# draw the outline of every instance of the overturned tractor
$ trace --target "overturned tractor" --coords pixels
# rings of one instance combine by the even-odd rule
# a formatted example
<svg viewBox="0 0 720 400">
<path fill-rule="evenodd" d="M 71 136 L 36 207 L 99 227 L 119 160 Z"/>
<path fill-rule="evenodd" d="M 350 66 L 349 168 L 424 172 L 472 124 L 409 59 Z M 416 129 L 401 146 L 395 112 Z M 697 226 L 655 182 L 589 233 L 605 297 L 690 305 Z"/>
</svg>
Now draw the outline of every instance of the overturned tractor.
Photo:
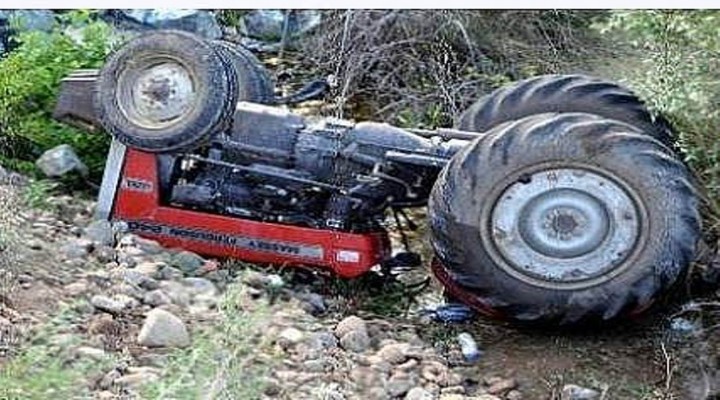
<svg viewBox="0 0 720 400">
<path fill-rule="evenodd" d="M 86 72 L 67 78 L 56 114 L 64 119 L 104 128 L 113 138 L 98 205 L 100 217 L 123 223 L 133 231 L 171 246 L 180 246 L 206 254 L 241 258 L 249 261 L 325 267 L 344 277 L 355 277 L 377 266 L 399 265 L 416 259 L 406 253 L 393 254 L 384 226 L 388 210 L 402 214 L 404 209 L 427 206 L 434 259 L 431 263 L 433 273 L 453 297 L 486 314 L 517 321 L 560 324 L 604 321 L 639 312 L 675 283 L 692 260 L 700 234 L 698 201 L 691 174 L 673 149 L 670 125 L 651 115 L 637 96 L 615 83 L 579 75 L 540 76 L 505 87 L 478 100 L 460 117 L 456 129 L 424 130 L 402 129 L 381 123 L 303 117 L 273 106 L 273 85 L 266 72 L 248 51 L 229 43 L 204 41 L 185 32 L 158 31 L 135 38 L 112 55 L 99 73 Z"/>
</svg>

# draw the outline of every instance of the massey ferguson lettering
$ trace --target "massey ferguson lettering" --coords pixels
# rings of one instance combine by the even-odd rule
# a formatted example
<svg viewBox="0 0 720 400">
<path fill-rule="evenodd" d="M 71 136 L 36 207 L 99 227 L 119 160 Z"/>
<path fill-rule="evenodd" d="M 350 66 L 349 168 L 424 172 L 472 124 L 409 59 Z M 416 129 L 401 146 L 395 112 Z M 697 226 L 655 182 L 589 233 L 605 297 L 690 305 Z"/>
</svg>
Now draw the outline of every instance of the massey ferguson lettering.
<svg viewBox="0 0 720 400">
<path fill-rule="evenodd" d="M 235 236 L 200 230 L 175 227 L 139 221 L 127 221 L 128 230 L 135 232 L 154 234 L 215 243 L 243 249 L 316 259 L 322 259 L 324 255 L 322 246 L 310 246 L 278 241 L 272 241 L 249 237 Z"/>
</svg>

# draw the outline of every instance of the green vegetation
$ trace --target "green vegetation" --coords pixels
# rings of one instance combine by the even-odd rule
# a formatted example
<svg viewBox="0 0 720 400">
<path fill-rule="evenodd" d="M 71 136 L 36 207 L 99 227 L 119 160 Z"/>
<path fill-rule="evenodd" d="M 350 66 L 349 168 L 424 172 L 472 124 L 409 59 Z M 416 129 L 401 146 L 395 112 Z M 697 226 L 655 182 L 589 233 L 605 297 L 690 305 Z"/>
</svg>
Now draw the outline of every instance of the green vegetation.
<svg viewBox="0 0 720 400">
<path fill-rule="evenodd" d="M 89 386 L 86 380 L 93 372 L 110 369 L 115 360 L 109 354 L 104 360 L 82 359 L 73 359 L 66 351 L 79 343 L 79 337 L 70 337 L 68 341 L 61 343 L 52 343 L 59 333 L 63 332 L 80 317 L 73 306 L 66 306 L 51 320 L 38 328 L 35 335 L 22 346 L 23 350 L 17 354 L 5 365 L 0 368 L 0 396 L 13 399 L 23 399 L 38 400 L 51 398 L 64 399 L 90 398 Z M 20 348 L 19 343 L 11 343 L 11 348 Z"/>
<path fill-rule="evenodd" d="M 717 128 L 720 124 L 720 109 L 716 106 L 720 95 L 720 38 L 717 33 L 717 27 L 720 22 L 720 11 L 665 11 L 650 10 L 615 12 L 597 27 L 610 44 L 612 40 L 627 44 L 632 52 L 622 60 L 616 78 L 623 80 L 645 98 L 653 109 L 667 117 L 676 129 L 679 144 L 687 161 L 696 171 L 709 196 L 710 204 L 714 210 L 720 209 L 720 143 Z M 713 218 L 713 226 L 718 224 L 717 218 Z M 634 59 L 640 62 L 626 62 Z"/>
<path fill-rule="evenodd" d="M 61 79 L 74 69 L 99 67 L 108 53 L 112 44 L 111 29 L 105 22 L 95 20 L 93 13 L 85 11 L 73 11 L 61 16 L 52 32 L 22 31 L 22 21 L 13 21 L 16 30 L 20 32 L 14 39 L 19 42 L 19 47 L 0 60 L 0 164 L 28 173 L 37 174 L 33 161 L 44 151 L 60 144 L 69 144 L 75 148 L 79 155 L 91 170 L 91 179 L 99 182 L 104 164 L 108 142 L 106 135 L 91 135 L 52 120 L 51 116 Z"/>
<path fill-rule="evenodd" d="M 277 360 L 267 355 L 260 356 L 259 352 L 268 351 L 271 339 L 265 331 L 271 313 L 267 306 L 260 306 L 256 308 L 243 307 L 244 288 L 241 284 L 233 284 L 228 289 L 220 306 L 221 317 L 214 325 L 206 326 L 199 331 L 194 331 L 192 347 L 176 351 L 171 357 L 169 364 L 165 367 L 163 377 L 144 388 L 141 397 L 151 399 L 198 399 L 210 394 L 209 398 L 250 399 L 259 399 L 265 387 L 263 379 Z"/>
</svg>

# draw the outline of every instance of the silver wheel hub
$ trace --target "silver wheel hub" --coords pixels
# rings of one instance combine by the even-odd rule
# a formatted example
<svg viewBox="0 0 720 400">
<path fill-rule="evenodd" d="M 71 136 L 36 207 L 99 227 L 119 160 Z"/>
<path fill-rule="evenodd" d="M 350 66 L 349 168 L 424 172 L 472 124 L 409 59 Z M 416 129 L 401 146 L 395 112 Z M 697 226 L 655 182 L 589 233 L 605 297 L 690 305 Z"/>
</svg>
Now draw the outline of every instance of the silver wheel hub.
<svg viewBox="0 0 720 400">
<path fill-rule="evenodd" d="M 163 129 L 177 122 L 186 116 L 196 101 L 195 85 L 193 77 L 185 67 L 171 59 L 150 64 L 142 68 L 127 70 L 122 73 L 119 79 L 118 103 L 125 116 L 136 124 L 148 129 Z"/>
<path fill-rule="evenodd" d="M 630 195 L 616 182 L 596 172 L 579 168 L 556 168 L 527 175 L 504 190 L 494 206 L 491 216 L 492 237 L 495 247 L 506 262 L 511 273 L 542 282 L 575 283 L 603 276 L 617 268 L 629 255 L 637 242 L 641 220 L 639 210 Z"/>
</svg>

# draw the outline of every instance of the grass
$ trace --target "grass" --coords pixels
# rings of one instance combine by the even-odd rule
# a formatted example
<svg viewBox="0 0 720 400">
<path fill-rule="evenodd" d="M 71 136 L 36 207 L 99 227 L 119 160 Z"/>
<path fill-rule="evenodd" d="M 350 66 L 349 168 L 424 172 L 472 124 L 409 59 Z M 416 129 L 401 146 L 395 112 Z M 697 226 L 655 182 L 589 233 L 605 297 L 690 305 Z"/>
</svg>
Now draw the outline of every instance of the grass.
<svg viewBox="0 0 720 400">
<path fill-rule="evenodd" d="M 24 188 L 22 194 L 22 200 L 24 204 L 31 208 L 52 211 L 54 207 L 52 204 L 47 201 L 53 191 L 58 187 L 58 183 L 47 180 L 32 180 L 27 187 Z"/>
<path fill-rule="evenodd" d="M 251 309 L 243 307 L 244 287 L 239 284 L 233 284 L 228 287 L 225 297 L 220 305 L 221 317 L 217 324 L 207 327 L 193 333 L 193 342 L 190 348 L 178 350 L 172 354 L 161 379 L 146 386 L 141 390 L 142 398 L 154 399 L 158 398 L 187 399 L 259 399 L 265 388 L 264 378 L 278 360 L 274 356 L 262 357 L 261 352 L 268 354 L 271 338 L 266 335 L 263 328 L 270 317 L 270 309 L 265 303 Z"/>
<path fill-rule="evenodd" d="M 60 399 L 85 399 L 91 397 L 86 378 L 94 372 L 109 369 L 114 363 L 113 357 L 109 355 L 103 360 L 78 359 L 74 361 L 62 354 L 64 350 L 80 343 L 80 337 L 75 337 L 68 343 L 61 344 L 65 349 L 59 349 L 50 340 L 69 325 L 77 321 L 79 317 L 73 305 L 63 307 L 57 315 L 49 321 L 38 328 L 37 333 L 26 342 L 27 346 L 8 361 L 6 365 L 0 367 L 0 398 L 38 400 L 53 398 Z"/>
</svg>

